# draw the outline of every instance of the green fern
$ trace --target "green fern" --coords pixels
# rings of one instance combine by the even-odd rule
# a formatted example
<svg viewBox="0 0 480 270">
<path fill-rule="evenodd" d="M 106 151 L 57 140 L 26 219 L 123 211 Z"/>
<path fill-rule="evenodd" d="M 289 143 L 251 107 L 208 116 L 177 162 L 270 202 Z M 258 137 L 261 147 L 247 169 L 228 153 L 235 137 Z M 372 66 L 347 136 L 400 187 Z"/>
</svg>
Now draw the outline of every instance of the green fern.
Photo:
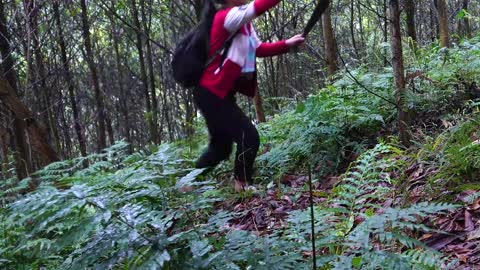
<svg viewBox="0 0 480 270">
<path fill-rule="evenodd" d="M 395 156 L 401 153 L 399 149 L 383 144 L 379 144 L 373 149 L 366 152 L 355 162 L 335 189 L 334 195 L 328 203 L 336 208 L 325 206 L 315 208 L 315 230 L 317 234 L 317 245 L 323 254 L 319 260 L 319 264 L 326 269 L 416 269 L 421 266 L 426 269 L 436 269 L 451 263 L 443 255 L 426 247 L 420 242 L 405 232 L 428 232 L 432 230 L 417 222 L 428 216 L 446 212 L 455 208 L 455 205 L 443 203 L 419 203 L 406 208 L 384 208 L 380 203 L 392 191 L 394 182 L 389 176 L 389 172 L 397 167 Z M 309 226 L 309 211 L 296 212 L 290 219 L 291 228 L 296 240 L 307 244 L 310 231 Z M 354 224 L 357 216 L 365 220 L 358 225 Z M 381 184 L 389 184 L 382 188 L 377 187 Z M 411 251 L 416 250 L 415 257 Z"/>
</svg>

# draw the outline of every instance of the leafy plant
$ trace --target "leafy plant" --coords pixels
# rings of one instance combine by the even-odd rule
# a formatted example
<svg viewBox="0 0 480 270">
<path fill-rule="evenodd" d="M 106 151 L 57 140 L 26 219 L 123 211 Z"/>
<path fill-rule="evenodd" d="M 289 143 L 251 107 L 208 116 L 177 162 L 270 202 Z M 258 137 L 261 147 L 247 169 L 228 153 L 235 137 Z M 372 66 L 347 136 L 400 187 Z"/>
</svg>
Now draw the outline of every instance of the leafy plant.
<svg viewBox="0 0 480 270">
<path fill-rule="evenodd" d="M 328 205 L 316 207 L 315 212 L 316 217 L 315 228 L 317 235 L 316 241 L 321 253 L 317 263 L 324 269 L 437 269 L 441 267 L 450 268 L 457 262 L 450 262 L 439 253 L 428 248 L 409 234 L 415 232 L 429 232 L 430 229 L 417 222 L 421 219 L 433 214 L 441 213 L 455 208 L 454 205 L 442 203 L 421 203 L 405 208 L 398 208 L 384 207 L 381 203 L 392 190 L 392 181 L 389 177 L 389 171 L 395 168 L 395 160 L 391 153 L 399 154 L 400 150 L 389 146 L 380 144 L 360 157 L 356 163 L 345 175 L 343 179 L 337 186 Z M 300 211 L 291 216 L 293 237 L 304 243 L 308 243 L 310 233 L 308 211 Z"/>
</svg>

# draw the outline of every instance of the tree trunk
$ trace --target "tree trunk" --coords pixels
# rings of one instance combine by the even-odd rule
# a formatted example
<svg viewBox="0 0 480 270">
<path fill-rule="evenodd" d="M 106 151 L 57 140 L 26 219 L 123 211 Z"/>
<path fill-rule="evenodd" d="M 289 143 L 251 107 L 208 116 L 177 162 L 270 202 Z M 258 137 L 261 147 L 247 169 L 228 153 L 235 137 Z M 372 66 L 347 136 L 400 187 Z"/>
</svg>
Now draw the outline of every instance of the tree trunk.
<svg viewBox="0 0 480 270">
<path fill-rule="evenodd" d="M 415 18 L 415 1 L 413 0 L 405 0 L 405 6 L 407 30 L 407 36 L 411 38 L 412 42 L 413 43 L 409 45 L 411 45 L 413 49 L 416 49 L 416 44 L 417 40 Z"/>
<path fill-rule="evenodd" d="M 361 40 L 361 48 L 364 48 L 365 44 L 364 29 L 362 17 L 362 13 L 361 6 L 359 2 L 357 2 L 358 18 L 359 28 Z"/>
<path fill-rule="evenodd" d="M 107 130 L 107 132 L 109 140 L 110 145 L 114 145 L 115 143 L 115 139 L 114 132 L 112 124 L 112 121 L 109 115 L 107 114 L 106 113 L 105 118 Z"/>
<path fill-rule="evenodd" d="M 81 123 L 77 104 L 77 100 L 75 94 L 74 84 L 67 57 L 67 51 L 63 31 L 59 9 L 59 4 L 57 0 L 53 2 L 54 15 L 57 27 L 58 35 L 58 41 L 60 48 L 61 59 L 62 63 L 63 71 L 67 85 L 70 104 L 72 111 L 74 123 L 74 127 L 78 142 L 79 142 L 79 149 L 82 156 L 86 156 L 87 155 L 85 138 L 83 129 Z"/>
<path fill-rule="evenodd" d="M 387 43 L 388 41 L 388 24 L 389 26 L 388 17 L 388 4 L 387 0 L 384 0 L 383 7 L 384 20 L 383 21 L 383 27 L 384 43 Z M 384 66 L 388 66 L 387 51 L 385 47 L 383 54 L 384 52 Z"/>
<path fill-rule="evenodd" d="M 351 1 L 350 6 L 350 32 L 352 41 L 352 45 L 354 49 L 356 57 L 359 58 L 359 54 L 355 38 L 355 10 L 354 1 Z"/>
<path fill-rule="evenodd" d="M 193 128 L 195 105 L 193 99 L 193 92 L 187 89 L 182 93 L 182 99 L 183 97 L 184 104 L 185 112 L 184 132 L 187 137 L 192 137 L 194 134 L 194 126 Z"/>
<path fill-rule="evenodd" d="M 149 73 L 150 85 L 150 90 L 152 105 L 152 110 L 153 132 L 153 142 L 159 145 L 161 135 L 158 130 L 158 105 L 156 91 L 155 75 L 153 61 L 153 56 L 151 43 L 150 39 L 146 41 L 147 55 L 147 61 Z M 144 25 L 145 32 L 148 37 L 150 34 L 152 18 L 151 17 L 151 12 L 148 17 L 145 10 L 145 6 L 144 0 L 141 0 L 141 8 Z"/>
<path fill-rule="evenodd" d="M 327 71 L 329 76 L 333 76 L 338 69 L 337 60 L 337 53 L 336 42 L 331 21 L 331 4 L 323 15 L 322 18 L 322 22 L 324 38 L 325 46 L 325 51 L 327 66 Z"/>
<path fill-rule="evenodd" d="M 9 139 L 8 132 L 5 130 L 0 130 L 0 142 L 2 158 L 0 159 L 1 161 L 0 168 L 1 166 L 2 177 L 3 179 L 7 179 L 11 177 L 8 173 L 9 157 L 9 150 L 8 145 Z"/>
<path fill-rule="evenodd" d="M 54 149 L 48 144 L 48 136 L 46 131 L 33 117 L 32 113 L 22 102 L 18 97 L 14 89 L 7 80 L 2 75 L 0 78 L 0 98 L 13 113 L 16 119 L 22 119 L 26 126 L 29 136 L 29 143 L 33 146 L 35 151 L 42 157 L 42 161 L 47 164 L 59 160 L 58 156 Z M 20 134 L 16 134 L 17 137 Z"/>
<path fill-rule="evenodd" d="M 410 144 L 410 140 L 408 130 L 410 123 L 405 107 L 404 100 L 406 88 L 404 69 L 403 55 L 401 34 L 399 5 L 398 0 L 390 0 L 391 24 L 392 39 L 391 43 L 392 49 L 392 64 L 394 72 L 395 82 L 395 91 L 398 108 L 398 127 L 401 141 L 407 148 Z"/>
<path fill-rule="evenodd" d="M 88 17 L 88 12 L 87 7 L 86 0 L 82 0 L 80 1 L 82 13 L 82 32 L 86 53 L 87 63 L 89 67 L 91 74 L 97 110 L 96 114 L 97 120 L 98 135 L 97 150 L 99 152 L 106 147 L 106 137 L 105 116 L 103 100 L 103 97 L 101 93 L 96 66 L 94 59 L 91 40 L 90 35 L 90 27 Z"/>
<path fill-rule="evenodd" d="M 154 142 L 154 138 L 156 138 L 155 129 L 155 124 L 153 120 L 150 96 L 148 89 L 148 79 L 146 70 L 145 65 L 145 61 L 143 47 L 143 36 L 141 32 L 141 25 L 139 20 L 139 16 L 136 1 L 134 0 L 130 0 L 131 7 L 132 11 L 132 15 L 134 26 L 136 29 L 136 45 L 138 53 L 140 67 L 141 87 L 143 93 L 145 98 L 147 115 L 146 116 L 150 134 L 149 139 L 150 142 Z"/>
<path fill-rule="evenodd" d="M 430 27 L 431 41 L 434 42 L 438 37 L 438 26 L 436 23 L 436 18 L 434 14 L 435 12 L 435 5 L 434 2 L 432 8 L 429 9 L 430 21 Z"/>
<path fill-rule="evenodd" d="M 437 12 L 439 22 L 439 26 L 440 36 L 441 47 L 450 47 L 449 29 L 448 18 L 448 8 L 447 3 L 443 0 L 434 0 Z"/>
<path fill-rule="evenodd" d="M 53 117 L 53 106 L 51 100 L 52 94 L 46 83 L 46 73 L 44 60 L 39 38 L 40 36 L 38 22 L 38 17 L 39 9 L 38 4 L 33 0 L 25 0 L 24 5 L 25 3 L 27 14 L 27 18 L 29 29 L 29 33 L 32 37 L 34 51 L 36 72 L 31 72 L 36 74 L 36 76 L 32 76 L 34 79 L 34 84 L 33 86 L 36 91 L 37 102 L 40 109 L 38 113 L 42 116 L 43 121 L 42 125 L 46 125 L 49 138 L 55 144 L 57 153 L 61 153 L 60 141 L 60 137 L 57 126 L 58 126 Z M 39 82 L 40 87 L 36 86 Z"/>
<path fill-rule="evenodd" d="M 466 16 L 460 20 L 459 21 L 460 28 L 459 31 L 463 37 L 472 38 L 472 32 L 469 19 L 468 16 Z M 466 11 L 469 11 L 469 0 L 463 0 L 462 3 L 462 9 Z"/>
<path fill-rule="evenodd" d="M 162 123 L 164 118 L 167 126 L 168 137 L 170 141 L 173 141 L 174 136 L 173 131 L 173 127 L 170 115 L 169 107 L 168 105 L 170 100 L 169 99 L 168 91 L 170 83 L 168 77 L 164 75 L 166 74 L 165 73 L 163 66 L 160 71 L 161 71 L 161 80 L 163 83 L 163 91 L 159 92 L 162 97 L 162 116 L 163 114 L 162 121 Z"/>
<path fill-rule="evenodd" d="M 256 113 L 257 121 L 260 123 L 266 122 L 266 118 L 265 113 L 263 107 L 263 102 L 262 97 L 260 93 L 257 88 L 254 98 L 254 101 Z"/>
<path fill-rule="evenodd" d="M 118 83 L 117 87 L 118 87 L 120 94 L 119 101 L 121 114 L 123 115 L 123 119 L 124 125 L 123 123 L 124 132 L 123 136 L 125 137 L 126 141 L 129 145 L 129 153 L 133 153 L 133 144 L 131 136 L 130 125 L 130 121 L 128 109 L 128 105 L 126 93 L 124 85 L 124 78 L 123 73 L 121 56 L 119 42 L 118 32 L 115 21 L 112 14 L 110 17 L 112 28 L 112 38 L 115 55 L 117 72 L 118 80 L 116 80 Z M 115 10 L 116 3 L 115 5 L 116 0 L 111 0 L 112 10 Z"/>
</svg>

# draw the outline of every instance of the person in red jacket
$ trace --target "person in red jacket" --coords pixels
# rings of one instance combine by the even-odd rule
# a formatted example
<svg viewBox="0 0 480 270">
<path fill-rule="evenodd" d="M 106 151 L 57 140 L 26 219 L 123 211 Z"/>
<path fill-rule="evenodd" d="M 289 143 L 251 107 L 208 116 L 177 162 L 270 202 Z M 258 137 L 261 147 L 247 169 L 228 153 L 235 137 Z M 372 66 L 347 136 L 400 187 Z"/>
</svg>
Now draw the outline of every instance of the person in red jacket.
<svg viewBox="0 0 480 270">
<path fill-rule="evenodd" d="M 196 162 L 196 168 L 213 168 L 222 161 L 228 159 L 234 142 L 237 146 L 235 158 L 235 190 L 240 191 L 253 182 L 253 166 L 260 143 L 258 132 L 253 124 L 236 103 L 234 93 L 239 92 L 250 97 L 254 96 L 257 88 L 256 63 L 256 57 L 268 57 L 286 53 L 293 47 L 299 46 L 305 41 L 301 35 L 296 35 L 289 39 L 271 43 L 267 43 L 260 41 L 255 31 L 252 20 L 261 15 L 278 4 L 282 0 L 256 0 L 252 2 L 245 0 L 206 0 L 206 4 L 213 5 L 213 1 L 223 7 L 215 14 L 210 35 L 210 47 L 209 58 L 217 54 L 206 68 L 202 76 L 199 87 L 194 91 L 194 100 L 201 113 L 205 118 L 210 137 L 210 141 L 207 149 Z M 232 34 L 236 33 L 227 52 L 217 53 Z"/>
</svg>

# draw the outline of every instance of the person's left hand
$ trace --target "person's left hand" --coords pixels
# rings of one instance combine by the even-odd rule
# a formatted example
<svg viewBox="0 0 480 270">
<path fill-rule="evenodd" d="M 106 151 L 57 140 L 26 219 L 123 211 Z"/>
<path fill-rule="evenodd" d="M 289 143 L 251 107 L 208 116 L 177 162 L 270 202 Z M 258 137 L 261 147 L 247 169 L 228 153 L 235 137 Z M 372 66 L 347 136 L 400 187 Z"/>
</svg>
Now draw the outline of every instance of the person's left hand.
<svg viewBox="0 0 480 270">
<path fill-rule="evenodd" d="M 298 47 L 304 44 L 305 40 L 305 38 L 300 34 L 298 34 L 286 40 L 286 42 L 287 46 L 292 47 Z"/>
</svg>

